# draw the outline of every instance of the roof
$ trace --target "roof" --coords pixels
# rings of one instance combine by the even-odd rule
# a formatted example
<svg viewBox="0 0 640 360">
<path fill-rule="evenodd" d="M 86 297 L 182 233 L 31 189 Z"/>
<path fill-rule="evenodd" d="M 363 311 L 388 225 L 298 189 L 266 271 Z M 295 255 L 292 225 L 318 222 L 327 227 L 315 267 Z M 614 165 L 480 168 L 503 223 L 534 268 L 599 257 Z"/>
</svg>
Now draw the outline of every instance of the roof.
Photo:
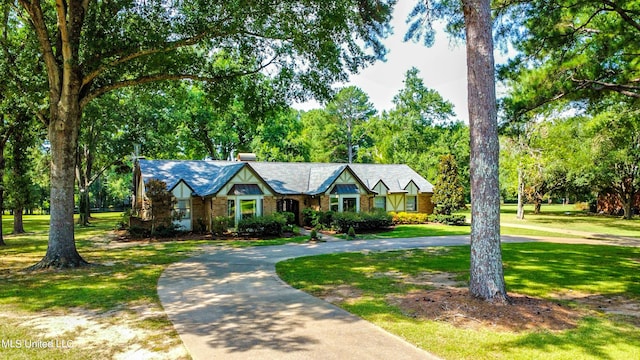
<svg viewBox="0 0 640 360">
<path fill-rule="evenodd" d="M 382 181 L 392 194 L 406 192 L 406 187 L 412 182 L 417 186 L 420 192 L 432 192 L 434 186 L 407 165 L 369 164 L 304 163 L 219 161 L 209 160 L 194 161 L 190 160 L 153 160 L 139 159 L 138 166 L 145 182 L 153 178 L 163 181 L 167 184 L 168 189 L 172 189 L 182 180 L 192 189 L 195 195 L 202 196 L 214 195 L 227 183 L 245 166 L 249 167 L 276 193 L 280 195 L 316 195 L 328 191 L 330 187 L 344 171 L 350 171 L 371 193 L 378 182 Z"/>
</svg>

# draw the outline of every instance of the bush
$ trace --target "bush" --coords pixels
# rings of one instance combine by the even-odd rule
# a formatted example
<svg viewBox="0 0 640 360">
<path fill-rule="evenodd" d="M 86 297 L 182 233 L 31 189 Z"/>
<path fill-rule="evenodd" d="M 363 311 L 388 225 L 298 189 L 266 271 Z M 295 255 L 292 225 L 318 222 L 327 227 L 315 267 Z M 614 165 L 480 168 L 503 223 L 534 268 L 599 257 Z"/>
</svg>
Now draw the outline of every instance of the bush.
<svg viewBox="0 0 640 360">
<path fill-rule="evenodd" d="M 277 213 L 280 214 L 285 217 L 286 221 L 286 224 L 295 224 L 295 214 L 291 212 L 281 212 Z"/>
<path fill-rule="evenodd" d="M 355 239 L 356 235 L 355 229 L 353 227 L 349 227 L 348 233 L 347 234 L 350 239 Z"/>
<path fill-rule="evenodd" d="M 388 228 L 393 225 L 392 216 L 384 211 L 373 211 L 375 212 L 363 213 L 355 213 L 351 212 L 337 213 L 332 213 L 332 220 L 331 225 L 337 232 L 346 233 L 351 227 L 356 231 L 368 231 Z"/>
<path fill-rule="evenodd" d="M 391 214 L 393 222 L 393 224 L 424 224 L 428 222 L 428 214 L 418 213 L 397 212 L 393 212 L 389 214 Z"/>
<path fill-rule="evenodd" d="M 213 235 L 220 236 L 224 235 L 229 227 L 230 222 L 230 218 L 226 216 L 216 216 L 212 218 L 212 227 L 211 231 Z"/>
<path fill-rule="evenodd" d="M 303 223 L 305 226 L 316 227 L 318 224 L 319 212 L 314 210 L 310 208 L 306 208 L 302 210 L 303 219 Z"/>
<path fill-rule="evenodd" d="M 129 227 L 128 231 L 130 236 L 134 238 L 143 238 L 148 237 L 150 234 L 150 230 L 144 227 L 134 225 Z"/>
<path fill-rule="evenodd" d="M 459 226 L 466 225 L 466 219 L 464 215 L 435 215 L 433 221 L 439 223 L 449 225 Z"/>
<path fill-rule="evenodd" d="M 238 224 L 238 233 L 243 234 L 250 234 L 256 236 L 281 236 L 286 223 L 286 218 L 282 215 L 278 213 L 271 215 L 259 217 L 253 217 L 240 220 Z"/>
</svg>

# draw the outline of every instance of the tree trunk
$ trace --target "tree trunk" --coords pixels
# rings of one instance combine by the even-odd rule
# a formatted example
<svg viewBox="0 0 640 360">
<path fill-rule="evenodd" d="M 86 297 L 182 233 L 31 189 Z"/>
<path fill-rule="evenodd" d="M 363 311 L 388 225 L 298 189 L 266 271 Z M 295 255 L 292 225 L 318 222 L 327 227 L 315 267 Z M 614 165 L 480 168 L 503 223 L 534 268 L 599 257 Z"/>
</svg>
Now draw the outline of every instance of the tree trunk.
<svg viewBox="0 0 640 360">
<path fill-rule="evenodd" d="M 3 209 L 4 191 L 3 187 L 0 182 L 0 246 L 4 246 L 8 245 L 4 241 L 2 233 L 3 229 L 2 222 L 2 216 L 4 212 Z"/>
<path fill-rule="evenodd" d="M 468 95 L 470 130 L 470 166 L 472 201 L 470 282 L 469 289 L 473 296 L 492 302 L 504 303 L 509 301 L 504 280 L 500 239 L 500 202 L 498 180 L 498 159 L 499 151 L 495 87 L 491 13 L 489 0 L 463 0 L 463 7 L 466 29 L 468 84 Z"/>
<path fill-rule="evenodd" d="M 18 208 L 14 209 L 14 215 L 13 234 L 21 234 L 25 233 L 23 222 L 23 215 L 24 209 L 22 208 Z"/>
<path fill-rule="evenodd" d="M 52 101 L 51 118 L 49 129 L 49 137 L 51 145 L 51 193 L 50 226 L 47 252 L 42 260 L 30 268 L 33 270 L 53 267 L 60 268 L 80 267 L 88 264 L 77 252 L 74 236 L 74 193 L 76 157 L 79 123 L 82 116 L 77 95 L 67 94 L 60 99 L 60 105 Z"/>
<path fill-rule="evenodd" d="M 517 215 L 517 219 L 524 220 L 525 216 L 524 211 L 524 178 L 523 171 L 520 167 L 520 169 L 518 169 L 518 194 Z"/>
<path fill-rule="evenodd" d="M 541 208 L 543 197 L 537 194 L 535 195 L 534 210 L 534 214 L 536 214 L 536 215 L 541 213 Z"/>
<path fill-rule="evenodd" d="M 635 197 L 635 191 L 627 196 L 621 196 L 621 200 L 623 200 L 623 212 L 624 210 L 623 218 L 627 220 L 631 220 L 633 216 L 633 213 L 632 208 Z"/>
</svg>

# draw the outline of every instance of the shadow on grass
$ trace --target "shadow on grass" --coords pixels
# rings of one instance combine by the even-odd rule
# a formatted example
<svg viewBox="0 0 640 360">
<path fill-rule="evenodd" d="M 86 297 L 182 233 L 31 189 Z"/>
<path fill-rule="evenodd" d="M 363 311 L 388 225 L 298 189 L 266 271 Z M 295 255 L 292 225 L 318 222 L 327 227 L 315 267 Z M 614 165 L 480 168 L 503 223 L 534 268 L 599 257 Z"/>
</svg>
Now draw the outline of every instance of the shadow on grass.
<svg viewBox="0 0 640 360">
<path fill-rule="evenodd" d="M 577 328 L 559 333 L 542 332 L 530 333 L 519 337 L 515 340 L 502 343 L 499 346 L 500 351 L 506 354 L 512 353 L 519 354 L 523 348 L 542 353 L 541 357 L 545 353 L 550 355 L 559 351 L 570 349 L 578 349 L 585 356 L 601 359 L 617 359 L 624 354 L 629 354 L 640 349 L 640 343 L 639 330 L 628 324 L 615 324 L 607 320 L 586 317 L 582 320 Z"/>
</svg>

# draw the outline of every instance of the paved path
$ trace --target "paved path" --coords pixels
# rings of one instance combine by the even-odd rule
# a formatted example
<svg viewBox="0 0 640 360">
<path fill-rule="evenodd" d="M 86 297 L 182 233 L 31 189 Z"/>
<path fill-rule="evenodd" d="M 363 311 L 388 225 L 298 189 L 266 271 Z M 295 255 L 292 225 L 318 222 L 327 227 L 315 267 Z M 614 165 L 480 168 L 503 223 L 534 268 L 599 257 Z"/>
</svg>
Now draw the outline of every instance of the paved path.
<svg viewBox="0 0 640 360">
<path fill-rule="evenodd" d="M 367 241 L 335 241 L 313 244 L 291 244 L 279 246 L 222 250 L 188 259 L 170 266 L 159 279 L 158 292 L 163 306 L 192 357 L 198 359 L 436 359 L 436 357 L 331 304 L 295 289 L 281 281 L 275 273 L 275 262 L 302 256 L 352 251 L 375 251 L 469 244 L 468 236 L 449 236 Z M 506 241 L 528 241 L 524 238 L 505 237 Z"/>
</svg>

